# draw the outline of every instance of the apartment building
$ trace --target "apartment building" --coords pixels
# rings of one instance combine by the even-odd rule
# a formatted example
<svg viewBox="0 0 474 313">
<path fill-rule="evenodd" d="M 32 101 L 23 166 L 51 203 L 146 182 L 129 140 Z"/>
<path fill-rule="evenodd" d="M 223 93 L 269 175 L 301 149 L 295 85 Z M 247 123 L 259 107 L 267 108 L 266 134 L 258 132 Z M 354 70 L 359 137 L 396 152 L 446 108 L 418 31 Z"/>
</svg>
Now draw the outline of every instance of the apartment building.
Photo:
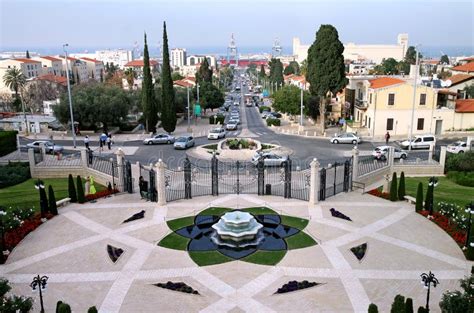
<svg viewBox="0 0 474 313">
<path fill-rule="evenodd" d="M 103 80 L 104 72 L 104 66 L 102 62 L 98 60 L 86 57 L 83 57 L 79 59 L 85 62 L 86 64 L 90 79 L 94 79 L 99 82 Z"/>
<path fill-rule="evenodd" d="M 75 84 L 77 84 L 85 82 L 89 80 L 89 74 L 86 62 L 76 58 L 68 56 L 67 60 L 70 78 Z M 62 65 L 64 73 L 66 70 L 66 61 L 64 56 L 56 56 L 62 60 Z"/>
<path fill-rule="evenodd" d="M 18 68 L 25 75 L 26 79 L 31 79 L 40 76 L 42 73 L 41 62 L 32 59 L 22 58 L 12 59 L 0 60 L 0 79 L 0 91 L 7 91 L 10 89 L 4 84 L 3 77 L 8 70 L 12 68 Z"/>
<path fill-rule="evenodd" d="M 180 48 L 174 48 L 176 49 L 171 49 L 171 65 L 174 69 L 178 69 L 186 65 L 186 49 Z"/>
<path fill-rule="evenodd" d="M 62 68 L 62 60 L 56 57 L 48 56 L 36 56 L 38 57 L 33 57 L 32 59 L 41 63 L 42 72 L 41 75 L 48 75 L 48 74 L 56 76 L 61 76 L 65 75 L 65 73 Z"/>
</svg>

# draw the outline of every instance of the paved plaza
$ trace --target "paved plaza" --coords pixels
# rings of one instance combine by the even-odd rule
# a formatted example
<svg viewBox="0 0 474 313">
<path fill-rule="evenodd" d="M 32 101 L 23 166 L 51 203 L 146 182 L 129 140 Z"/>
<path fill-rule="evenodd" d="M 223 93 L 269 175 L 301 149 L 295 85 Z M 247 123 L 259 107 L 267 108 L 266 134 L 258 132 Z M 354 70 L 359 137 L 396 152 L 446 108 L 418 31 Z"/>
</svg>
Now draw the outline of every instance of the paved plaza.
<svg viewBox="0 0 474 313">
<path fill-rule="evenodd" d="M 74 312 L 86 312 L 88 307 L 95 305 L 102 312 L 287 312 L 366 312 L 370 302 L 377 303 L 380 312 L 388 312 L 395 295 L 400 294 L 414 299 L 415 308 L 425 303 L 426 291 L 420 283 L 420 273 L 432 270 L 441 284 L 431 292 L 431 312 L 439 312 L 438 302 L 445 289 L 459 289 L 458 280 L 470 272 L 471 265 L 453 240 L 437 226 L 414 212 L 414 207 L 404 202 L 391 202 L 368 195 L 348 193 L 333 197 L 312 207 L 307 202 L 270 196 L 259 197 L 255 195 L 225 195 L 217 197 L 203 197 L 173 202 L 159 208 L 156 203 L 145 202 L 136 195 L 120 195 L 93 203 L 70 205 L 60 210 L 60 215 L 49 221 L 25 238 L 11 254 L 6 264 L 0 267 L 0 276 L 6 276 L 12 283 L 14 294 L 32 295 L 29 284 L 36 274 L 49 276 L 45 302 L 46 312 L 54 311 L 56 301 L 61 300 L 70 304 Z M 281 214 L 303 217 L 310 220 L 305 232 L 318 241 L 317 246 L 289 251 L 277 266 L 266 266 L 237 261 L 199 268 L 185 252 L 158 247 L 157 243 L 170 232 L 165 220 L 196 214 L 209 206 L 221 206 L 235 208 L 267 206 Z M 291 280 L 318 282 L 319 286 L 284 294 L 274 294 L 278 288 Z M 201 294 L 193 295 L 160 288 L 152 284 L 183 281 Z M 365 257 L 359 262 L 349 249 L 363 243 L 369 244 Z M 125 250 L 117 262 L 113 263 L 107 254 L 107 244 Z M 330 216 L 330 208 L 335 208 L 351 218 L 352 222 Z M 124 224 L 123 220 L 145 209 L 145 218 Z M 35 294 L 35 312 L 39 312 L 39 297 Z"/>
</svg>

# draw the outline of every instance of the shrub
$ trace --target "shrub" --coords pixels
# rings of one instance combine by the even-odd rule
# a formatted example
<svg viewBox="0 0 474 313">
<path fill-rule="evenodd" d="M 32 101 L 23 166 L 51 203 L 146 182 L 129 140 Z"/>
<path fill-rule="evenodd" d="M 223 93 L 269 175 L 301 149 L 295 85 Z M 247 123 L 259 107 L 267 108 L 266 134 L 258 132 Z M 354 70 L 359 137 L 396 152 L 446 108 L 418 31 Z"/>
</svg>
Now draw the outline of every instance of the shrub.
<svg viewBox="0 0 474 313">
<path fill-rule="evenodd" d="M 368 194 L 370 194 L 388 200 L 390 199 L 390 194 L 382 191 L 378 189 L 373 189 L 368 192 Z"/>
<path fill-rule="evenodd" d="M 85 203 L 85 199 L 84 190 L 81 177 L 79 174 L 77 177 L 77 197 L 78 203 Z"/>
<path fill-rule="evenodd" d="M 398 196 L 397 191 L 397 175 L 395 171 L 393 174 L 391 183 L 390 188 L 390 200 L 393 201 L 397 201 Z"/>
<path fill-rule="evenodd" d="M 57 308 L 58 313 L 71 313 L 71 307 L 66 303 L 62 302 Z"/>
<path fill-rule="evenodd" d="M 417 190 L 416 200 L 416 204 L 415 208 L 416 212 L 423 210 L 423 186 L 422 182 L 419 182 Z"/>
<path fill-rule="evenodd" d="M 98 313 L 98 311 L 96 307 L 94 306 L 93 306 L 89 308 L 87 312 L 88 313 Z"/>
<path fill-rule="evenodd" d="M 405 313 L 414 313 L 413 308 L 413 300 L 411 298 L 407 298 L 405 304 Z"/>
<path fill-rule="evenodd" d="M 368 308 L 368 313 L 378 313 L 378 309 L 377 305 L 376 305 L 372 303 L 371 303 Z"/>
<path fill-rule="evenodd" d="M 59 313 L 59 307 L 64 303 L 60 300 L 58 301 L 57 302 L 56 307 L 56 311 L 54 312 Z"/>
<path fill-rule="evenodd" d="M 52 185 L 49 185 L 48 189 L 48 193 L 49 209 L 50 213 L 54 215 L 58 215 L 56 200 L 54 192 Z"/>
<path fill-rule="evenodd" d="M 390 313 L 405 313 L 405 300 L 404 296 L 400 295 L 396 295 L 392 304 L 391 308 Z"/>
<path fill-rule="evenodd" d="M 241 148 L 244 149 L 248 149 L 250 145 L 249 141 L 245 139 L 241 139 L 240 142 Z"/>
<path fill-rule="evenodd" d="M 427 308 L 420 306 L 417 311 L 417 313 L 428 313 L 428 310 L 425 309 Z"/>
<path fill-rule="evenodd" d="M 27 163 L 22 163 L 16 162 L 18 163 L 9 163 L 8 165 L 0 166 L 0 189 L 18 184 L 31 178 L 29 166 Z"/>
<path fill-rule="evenodd" d="M 474 172 L 465 172 L 453 171 L 449 171 L 447 174 L 447 178 L 459 185 L 470 187 L 474 187 Z"/>
<path fill-rule="evenodd" d="M 259 112 L 262 113 L 264 111 L 271 111 L 271 108 L 267 106 L 260 106 L 259 108 Z"/>
<path fill-rule="evenodd" d="M 214 115 L 209 118 L 209 123 L 211 124 L 215 124 L 220 123 L 221 125 L 224 124 L 225 118 L 225 116 L 223 115 Z"/>
<path fill-rule="evenodd" d="M 3 156 L 8 154 L 16 150 L 17 148 L 17 138 L 16 140 L 17 131 L 0 131 L 0 156 Z"/>
<path fill-rule="evenodd" d="M 71 199 L 70 202 L 73 203 L 77 202 L 77 195 L 76 190 L 74 184 L 73 178 L 71 174 L 69 174 L 68 179 L 68 190 L 69 198 Z"/>
<path fill-rule="evenodd" d="M 474 153 L 473 151 L 469 151 L 469 152 L 457 154 L 453 154 L 449 153 L 447 156 L 445 170 L 446 172 L 453 171 L 458 171 L 473 172 L 474 170 Z"/>
<path fill-rule="evenodd" d="M 276 118 L 269 118 L 266 120 L 267 126 L 280 126 L 281 124 L 281 120 Z"/>
<path fill-rule="evenodd" d="M 400 177 L 400 181 L 398 189 L 398 199 L 400 200 L 404 200 L 405 194 L 406 196 L 405 185 L 405 176 L 403 171 L 402 170 Z"/>
<path fill-rule="evenodd" d="M 240 143 L 238 139 L 228 139 L 226 142 L 230 150 L 231 149 L 238 149 Z"/>
</svg>

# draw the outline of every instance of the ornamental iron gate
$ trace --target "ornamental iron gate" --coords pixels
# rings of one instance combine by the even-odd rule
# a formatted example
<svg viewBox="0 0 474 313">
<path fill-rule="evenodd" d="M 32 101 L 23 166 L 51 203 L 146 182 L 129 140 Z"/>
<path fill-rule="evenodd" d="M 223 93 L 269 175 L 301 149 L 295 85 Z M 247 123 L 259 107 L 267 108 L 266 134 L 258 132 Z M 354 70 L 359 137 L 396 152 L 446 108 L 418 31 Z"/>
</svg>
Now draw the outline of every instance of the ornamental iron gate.
<svg viewBox="0 0 474 313">
<path fill-rule="evenodd" d="M 145 191 L 148 199 L 149 200 L 153 202 L 157 202 L 158 200 L 158 196 L 156 186 L 156 172 L 152 169 L 154 168 L 147 168 L 140 164 L 140 177 L 142 177 L 144 182 L 143 187 L 142 185 L 143 190 L 140 190 L 140 192 Z"/>
<path fill-rule="evenodd" d="M 328 197 L 330 197 L 342 192 L 347 192 L 351 189 L 352 181 L 352 165 L 350 159 L 349 159 L 344 162 L 335 162 L 332 166 L 320 169 L 320 181 L 319 200 L 324 201 Z"/>
</svg>

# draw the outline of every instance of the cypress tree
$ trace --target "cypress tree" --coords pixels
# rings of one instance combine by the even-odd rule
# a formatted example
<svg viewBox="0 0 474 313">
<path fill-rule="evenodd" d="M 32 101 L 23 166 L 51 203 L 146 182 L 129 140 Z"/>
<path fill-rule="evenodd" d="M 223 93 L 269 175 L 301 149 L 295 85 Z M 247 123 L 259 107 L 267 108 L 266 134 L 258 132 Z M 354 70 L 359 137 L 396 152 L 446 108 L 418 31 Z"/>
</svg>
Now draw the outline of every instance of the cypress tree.
<svg viewBox="0 0 474 313">
<path fill-rule="evenodd" d="M 71 174 L 69 174 L 68 179 L 68 191 L 71 204 L 72 203 L 76 203 L 77 201 L 77 195 L 74 183 L 73 178 Z"/>
<path fill-rule="evenodd" d="M 397 201 L 398 196 L 397 191 L 397 175 L 395 171 L 393 174 L 391 183 L 390 188 L 390 200 L 393 201 Z"/>
<path fill-rule="evenodd" d="M 41 217 L 46 217 L 46 214 L 49 212 L 48 201 L 46 194 L 45 188 L 43 187 L 44 188 L 39 188 L 40 200 Z M 40 183 L 43 184 L 43 182 Z"/>
<path fill-rule="evenodd" d="M 58 312 L 61 313 L 71 313 L 71 308 L 68 304 L 63 302 L 63 303 L 60 304 L 58 308 Z"/>
<path fill-rule="evenodd" d="M 420 306 L 417 311 L 417 313 L 428 313 L 428 309 L 427 311 L 426 308 L 422 306 Z"/>
<path fill-rule="evenodd" d="M 60 299 L 58 302 L 57 300 L 56 308 L 55 312 L 58 313 L 59 313 L 59 309 L 60 307 L 63 303 Z"/>
<path fill-rule="evenodd" d="M 413 300 L 410 298 L 406 298 L 405 307 L 405 313 L 414 313 L 413 304 Z"/>
<path fill-rule="evenodd" d="M 368 313 L 378 313 L 378 309 L 377 305 L 376 305 L 372 303 L 371 303 L 368 308 Z"/>
<path fill-rule="evenodd" d="M 404 313 L 405 311 L 405 300 L 404 296 L 400 295 L 396 295 L 392 304 L 391 308 L 390 313 Z"/>
<path fill-rule="evenodd" d="M 49 211 L 54 215 L 58 215 L 57 205 L 56 204 L 56 200 L 54 192 L 52 185 L 49 185 L 48 189 L 49 207 Z"/>
<path fill-rule="evenodd" d="M 30 57 L 29 50 L 26 50 L 26 58 L 29 59 L 30 59 Z"/>
<path fill-rule="evenodd" d="M 145 117 L 147 131 L 154 133 L 156 130 L 156 125 L 158 121 L 158 113 L 153 84 L 150 66 L 149 56 L 146 33 L 145 32 L 144 39 L 144 49 L 143 64 L 144 62 L 143 71 L 142 94 L 142 105 Z"/>
<path fill-rule="evenodd" d="M 426 195 L 425 202 L 424 206 L 425 210 L 430 211 L 430 216 L 431 214 L 431 203 L 433 200 L 433 191 L 434 187 L 429 184 L 428 185 L 427 191 Z"/>
<path fill-rule="evenodd" d="M 416 201 L 416 206 L 415 208 L 416 212 L 422 211 L 423 209 L 423 186 L 422 182 L 419 182 L 417 190 Z"/>
<path fill-rule="evenodd" d="M 266 77 L 265 68 L 263 64 L 261 64 L 260 68 L 260 72 L 259 74 L 261 78 L 262 78 Z"/>
<path fill-rule="evenodd" d="M 204 58 L 203 62 L 202 62 L 198 71 L 196 75 L 196 79 L 198 82 L 199 83 L 205 82 L 212 83 L 212 75 L 213 73 L 208 62 L 207 58 Z"/>
<path fill-rule="evenodd" d="M 318 96 L 320 100 L 319 110 L 320 114 L 320 121 L 321 127 L 323 130 L 325 126 L 326 98 L 330 92 L 333 96 L 345 87 L 348 81 L 345 75 L 345 68 L 343 52 L 344 47 L 338 36 L 338 33 L 335 27 L 331 25 L 321 25 L 316 34 L 316 38 L 314 42 L 308 50 L 306 78 L 310 85 L 310 91 L 313 96 Z"/>
<path fill-rule="evenodd" d="M 405 176 L 403 170 L 401 173 L 399 186 L 398 189 L 398 199 L 400 200 L 404 200 L 405 194 L 406 196 L 405 185 Z"/>
<path fill-rule="evenodd" d="M 173 82 L 171 76 L 171 72 L 169 55 L 167 34 L 166 27 L 166 22 L 164 22 L 163 27 L 163 54 L 162 77 L 161 81 L 162 87 L 162 116 L 161 114 L 162 124 L 163 128 L 166 132 L 171 133 L 175 130 L 177 121 L 176 116 L 175 99 L 174 95 Z"/>
<path fill-rule="evenodd" d="M 78 203 L 85 203 L 85 199 L 84 190 L 81 177 L 79 174 L 77 177 L 77 195 Z"/>
<path fill-rule="evenodd" d="M 93 306 L 89 308 L 87 312 L 88 313 L 98 313 L 98 311 L 96 307 L 94 306 Z"/>
</svg>

